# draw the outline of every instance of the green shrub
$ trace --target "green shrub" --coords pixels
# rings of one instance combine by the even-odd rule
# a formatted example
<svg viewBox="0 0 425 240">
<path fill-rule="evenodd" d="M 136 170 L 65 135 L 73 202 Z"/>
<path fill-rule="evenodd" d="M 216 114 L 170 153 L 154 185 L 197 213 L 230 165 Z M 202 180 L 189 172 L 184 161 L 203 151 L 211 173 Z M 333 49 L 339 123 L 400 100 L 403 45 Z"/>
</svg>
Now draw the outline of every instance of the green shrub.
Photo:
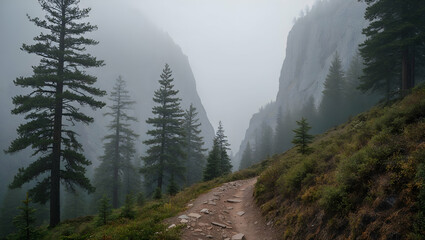
<svg viewBox="0 0 425 240">
<path fill-rule="evenodd" d="M 324 186 L 321 192 L 321 197 L 319 201 L 320 206 L 328 213 L 333 214 L 338 213 L 343 214 L 348 212 L 351 206 L 348 196 L 347 192 L 346 192 L 344 187 L 340 186 Z"/>
<path fill-rule="evenodd" d="M 123 218 L 134 219 L 134 218 L 136 214 L 134 210 L 134 206 L 133 199 L 131 195 L 127 195 L 126 197 L 124 206 L 121 212 L 120 217 Z"/>
<path fill-rule="evenodd" d="M 284 194 L 288 194 L 296 192 L 300 190 L 301 186 L 301 184 L 306 177 L 314 170 L 315 163 L 316 162 L 309 158 L 295 165 L 291 168 L 290 168 L 288 172 L 280 177 L 278 181 L 279 185 L 282 189 Z"/>
</svg>

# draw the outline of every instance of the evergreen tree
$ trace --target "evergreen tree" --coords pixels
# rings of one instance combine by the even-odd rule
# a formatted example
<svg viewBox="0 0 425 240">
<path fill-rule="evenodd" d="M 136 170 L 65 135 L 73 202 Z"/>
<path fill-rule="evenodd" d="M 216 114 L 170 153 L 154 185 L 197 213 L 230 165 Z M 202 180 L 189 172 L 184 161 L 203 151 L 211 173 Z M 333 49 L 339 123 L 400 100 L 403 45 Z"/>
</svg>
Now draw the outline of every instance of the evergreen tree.
<svg viewBox="0 0 425 240">
<path fill-rule="evenodd" d="M 175 196 L 179 191 L 178 187 L 174 179 L 174 176 L 172 176 L 170 180 L 170 182 L 167 189 L 167 193 L 171 196 Z"/>
<path fill-rule="evenodd" d="M 282 112 L 282 108 L 280 106 L 278 109 L 278 113 L 276 119 L 276 124 L 274 138 L 273 142 L 274 150 L 273 152 L 276 153 L 280 153 L 284 152 L 285 148 L 284 150 L 285 137 L 286 139 L 288 137 L 286 133 L 285 124 L 283 118 Z"/>
<path fill-rule="evenodd" d="M 106 93 L 92 86 L 96 82 L 96 78 L 84 72 L 86 68 L 103 66 L 103 62 L 98 60 L 85 52 L 85 46 L 96 45 L 96 41 L 83 37 L 84 34 L 96 30 L 95 26 L 80 21 L 89 15 L 90 9 L 80 9 L 78 6 L 79 0 L 39 0 L 40 5 L 47 15 L 45 20 L 37 18 L 29 18 L 35 25 L 49 31 L 49 33 L 42 33 L 33 39 L 38 43 L 31 45 L 23 44 L 22 50 L 41 56 L 40 64 L 33 68 L 33 76 L 17 78 L 14 82 L 16 86 L 33 89 L 31 94 L 15 96 L 12 100 L 16 107 L 12 110 L 12 114 L 26 114 L 27 123 L 21 124 L 17 130 L 18 138 L 12 142 L 7 152 L 12 153 L 31 147 L 38 158 L 26 168 L 21 168 L 11 184 L 10 188 L 18 188 L 40 176 L 44 177 L 29 193 L 35 202 L 45 203 L 50 201 L 50 226 L 56 226 L 60 221 L 60 185 L 61 181 L 71 190 L 77 185 L 90 192 L 94 190 L 89 180 L 85 176 L 85 167 L 91 163 L 81 154 L 82 146 L 77 140 L 77 134 L 72 128 L 77 121 L 87 124 L 93 122 L 93 118 L 79 111 L 78 104 L 94 109 L 103 107 L 104 103 L 96 100 L 93 96 L 102 96 Z"/>
<path fill-rule="evenodd" d="M 325 81 L 324 85 L 323 96 L 322 101 L 319 108 L 321 128 L 319 129 L 323 131 L 342 122 L 343 120 L 343 104 L 342 106 L 343 95 L 342 88 L 345 81 L 344 70 L 343 72 L 341 61 L 339 57 L 338 53 L 336 53 L 329 69 L 329 72 Z"/>
<path fill-rule="evenodd" d="M 207 164 L 204 170 L 204 175 L 203 179 L 206 181 L 225 175 L 231 173 L 232 166 L 231 161 L 229 157 L 227 152 L 229 149 L 230 144 L 227 142 L 227 138 L 224 133 L 224 129 L 220 120 L 216 135 L 213 142 L 213 147 L 208 156 L 207 160 Z"/>
<path fill-rule="evenodd" d="M 20 213 L 20 214 L 16 216 L 13 220 L 13 224 L 14 224 L 17 230 L 17 233 L 12 235 L 11 239 L 26 240 L 32 240 L 39 239 L 40 237 L 40 231 L 35 228 L 34 225 L 36 220 L 34 214 L 36 210 L 30 206 L 31 200 L 28 193 L 26 195 L 26 199 L 22 201 L 23 204 L 19 207 Z"/>
<path fill-rule="evenodd" d="M 203 179 L 204 181 L 208 181 L 220 176 L 221 176 L 221 173 L 219 169 L 220 156 L 220 152 L 218 140 L 217 138 L 214 138 L 212 150 L 208 153 L 207 163 L 203 173 Z"/>
<path fill-rule="evenodd" d="M 108 221 L 110 214 L 111 216 L 112 211 L 111 207 L 110 200 L 107 196 L 108 195 L 103 195 L 103 197 L 99 200 L 98 211 L 98 223 L 101 225 L 106 225 Z"/>
<path fill-rule="evenodd" d="M 362 79 L 361 89 L 365 91 L 370 90 L 384 92 L 388 101 L 391 98 L 394 92 L 398 92 L 399 88 L 403 93 L 415 86 L 416 62 L 425 56 L 424 46 L 425 30 L 424 26 L 425 18 L 425 2 L 421 0 L 364 0 L 368 5 L 365 14 L 365 19 L 371 23 L 362 31 L 366 36 L 365 42 L 360 45 L 360 52 L 365 61 L 365 75 Z"/>
<path fill-rule="evenodd" d="M 314 137 L 315 136 L 310 135 L 308 132 L 311 128 L 305 118 L 303 118 L 299 121 L 296 121 L 296 123 L 300 127 L 292 131 L 296 134 L 295 135 L 292 143 L 295 144 L 298 149 L 298 152 L 304 155 L 310 153 L 312 149 L 308 146 L 312 141 Z"/>
<path fill-rule="evenodd" d="M 172 176 L 177 178 L 184 179 L 184 166 L 181 161 L 185 156 L 183 149 L 184 141 L 184 130 L 182 127 L 184 112 L 180 107 L 181 99 L 175 96 L 180 92 L 174 89 L 172 72 L 167 63 L 161 75 L 161 80 L 159 80 L 160 88 L 154 94 L 153 100 L 157 105 L 153 107 L 152 112 L 156 117 L 149 118 L 146 122 L 154 127 L 146 133 L 152 138 L 143 142 L 149 146 L 146 157 L 143 157 L 144 165 L 142 170 L 148 185 L 155 180 L 158 189 L 161 193 L 166 180 L 170 180 Z"/>
<path fill-rule="evenodd" d="M 134 210 L 134 206 L 133 199 L 131 195 L 127 195 L 126 197 L 124 206 L 121 212 L 120 217 L 124 218 L 133 219 L 135 219 L 134 218 L 136 214 Z"/>
<path fill-rule="evenodd" d="M 136 164 L 129 158 L 124 158 L 123 181 L 123 190 L 121 195 L 125 196 L 131 194 L 129 195 L 134 195 L 142 190 L 142 183 L 140 174 L 138 170 L 136 169 L 140 169 L 140 167 L 136 167 Z"/>
<path fill-rule="evenodd" d="M 185 145 L 184 150 L 186 154 L 185 160 L 186 170 L 186 186 L 188 186 L 201 180 L 202 180 L 202 171 L 205 165 L 205 159 L 204 152 L 207 150 L 203 148 L 204 143 L 203 141 L 203 137 L 200 136 L 201 132 L 200 127 L 199 118 L 197 118 L 198 113 L 191 103 L 189 110 L 186 110 L 185 117 L 184 125 L 185 135 Z"/>
<path fill-rule="evenodd" d="M 251 148 L 249 140 L 248 142 L 243 153 L 239 169 L 240 170 L 247 168 L 253 165 L 254 162 L 253 157 L 252 149 Z"/>
<path fill-rule="evenodd" d="M 97 189 L 97 194 L 103 195 L 104 194 L 111 196 L 113 208 L 118 208 L 120 197 L 119 195 L 120 191 L 119 187 L 122 185 L 123 179 L 123 173 L 131 174 L 129 169 L 133 168 L 131 164 L 131 159 L 134 158 L 135 151 L 134 142 L 138 135 L 133 132 L 130 127 L 131 122 L 137 121 L 137 119 L 129 115 L 128 111 L 135 102 L 131 100 L 124 80 L 120 75 L 117 79 L 109 98 L 112 102 L 111 106 L 107 107 L 111 110 L 103 115 L 105 116 L 109 116 L 113 119 L 107 127 L 110 133 L 103 138 L 107 141 L 104 145 L 104 154 L 101 158 L 101 163 L 95 174 L 95 185 Z"/>
<path fill-rule="evenodd" d="M 227 136 L 225 135 L 223 126 L 221 121 L 220 120 L 216 136 L 220 153 L 219 163 L 218 167 L 221 174 L 221 175 L 225 175 L 231 173 L 232 167 L 231 161 L 227 151 L 230 150 L 230 144 L 228 143 Z"/>
</svg>

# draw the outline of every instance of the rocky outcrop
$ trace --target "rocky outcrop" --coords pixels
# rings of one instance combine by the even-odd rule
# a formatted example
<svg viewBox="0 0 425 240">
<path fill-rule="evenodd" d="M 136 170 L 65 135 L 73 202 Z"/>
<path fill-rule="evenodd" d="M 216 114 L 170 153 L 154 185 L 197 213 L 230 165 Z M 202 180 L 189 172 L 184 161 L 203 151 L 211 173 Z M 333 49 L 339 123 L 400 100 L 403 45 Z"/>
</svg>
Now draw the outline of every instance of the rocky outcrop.
<svg viewBox="0 0 425 240">
<path fill-rule="evenodd" d="M 274 128 L 275 120 L 279 106 L 283 109 L 283 115 L 289 112 L 296 114 L 312 96 L 317 107 L 322 98 L 323 85 L 332 59 L 336 51 L 341 57 L 344 68 L 347 68 L 351 59 L 356 54 L 359 44 L 365 39 L 362 34 L 362 30 L 367 24 L 363 17 L 366 5 L 363 2 L 340 0 L 325 1 L 317 2 L 309 12 L 303 17 L 297 20 L 294 25 L 288 36 L 286 54 L 279 81 L 279 91 L 275 102 L 269 104 L 253 116 L 250 122 L 250 125 L 246 132 L 245 138 L 241 144 L 239 151 L 234 160 L 234 165 L 239 166 L 239 162 L 243 151 L 248 141 L 255 142 L 255 132 L 264 121 Z"/>
</svg>

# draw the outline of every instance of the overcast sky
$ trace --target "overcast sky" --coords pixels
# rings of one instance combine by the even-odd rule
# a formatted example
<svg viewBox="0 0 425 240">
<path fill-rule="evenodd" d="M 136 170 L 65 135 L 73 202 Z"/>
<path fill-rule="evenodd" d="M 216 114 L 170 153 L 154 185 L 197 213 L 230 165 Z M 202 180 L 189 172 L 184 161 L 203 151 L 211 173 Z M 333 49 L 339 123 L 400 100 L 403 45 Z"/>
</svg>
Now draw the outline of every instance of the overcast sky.
<svg viewBox="0 0 425 240">
<path fill-rule="evenodd" d="M 137 7 L 156 25 L 169 34 L 188 56 L 197 84 L 197 89 L 212 124 L 216 128 L 218 121 L 222 120 L 233 151 L 236 152 L 248 126 L 252 114 L 256 113 L 260 107 L 275 99 L 278 89 L 280 72 L 285 55 L 286 43 L 287 36 L 293 24 L 293 19 L 299 16 L 301 11 L 312 5 L 315 0 L 144 0 L 136 2 Z"/>
<path fill-rule="evenodd" d="M 275 99 L 278 89 L 280 72 L 285 55 L 286 39 L 295 18 L 299 16 L 301 11 L 312 4 L 316 0 L 126 0 L 130 3 L 158 27 L 170 35 L 188 57 L 197 83 L 197 90 L 211 122 L 215 128 L 221 119 L 233 151 L 236 153 L 248 127 L 250 118 L 262 106 Z M 9 31 L 10 35 L 0 36 L 0 40 L 17 39 L 16 46 L 6 50 L 26 57 L 30 56 L 18 50 L 21 43 L 29 39 L 40 31 L 24 17 L 25 13 L 30 13 L 34 15 L 35 10 L 39 11 L 39 6 L 36 0 L 17 0 L 16 4 L 8 4 L 9 7 L 19 8 L 20 15 L 14 18 L 14 24 L 10 24 L 10 19 L 4 19 L 0 25 L 1 29 L 6 29 L 19 27 L 19 31 Z M 96 6 L 100 1 L 83 1 L 81 3 L 96 10 Z M 136 29 L 137 22 L 132 26 L 122 26 Z M 0 0 L 0 9 L 6 1 Z M 103 23 L 93 22 L 101 27 Z M 112 14 L 111 8 L 111 17 L 120 17 Z M 8 9 L 4 11 L 18 11 Z"/>
</svg>

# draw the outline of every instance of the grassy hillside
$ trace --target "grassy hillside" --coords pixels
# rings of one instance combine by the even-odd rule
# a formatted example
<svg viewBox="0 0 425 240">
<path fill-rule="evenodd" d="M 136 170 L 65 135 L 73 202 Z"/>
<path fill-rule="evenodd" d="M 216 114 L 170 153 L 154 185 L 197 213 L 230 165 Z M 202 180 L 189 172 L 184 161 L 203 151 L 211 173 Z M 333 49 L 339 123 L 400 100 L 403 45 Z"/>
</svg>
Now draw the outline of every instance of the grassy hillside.
<svg viewBox="0 0 425 240">
<path fill-rule="evenodd" d="M 190 201 L 205 192 L 226 182 L 251 178 L 259 175 L 259 173 L 265 169 L 266 162 L 242 171 L 220 178 L 207 182 L 196 184 L 184 190 L 173 197 L 166 197 L 161 200 L 148 202 L 143 207 L 135 207 L 136 212 L 136 216 L 133 220 L 120 217 L 121 209 L 114 210 L 108 224 L 104 226 L 98 226 L 97 216 L 89 216 L 65 221 L 53 229 L 49 229 L 43 228 L 43 239 L 46 240 L 109 240 L 165 240 L 180 239 L 179 227 L 167 231 L 167 226 L 163 224 L 163 220 L 173 216 L 184 210 Z"/>
<path fill-rule="evenodd" d="M 412 94 L 388 106 L 374 108 L 368 112 L 361 114 L 350 121 L 317 137 L 312 145 L 313 151 L 309 156 L 302 156 L 294 149 L 274 157 L 273 162 L 260 176 L 254 193 L 257 201 L 266 217 L 281 231 L 283 239 L 425 239 L 425 88 L 415 89 Z"/>
</svg>

